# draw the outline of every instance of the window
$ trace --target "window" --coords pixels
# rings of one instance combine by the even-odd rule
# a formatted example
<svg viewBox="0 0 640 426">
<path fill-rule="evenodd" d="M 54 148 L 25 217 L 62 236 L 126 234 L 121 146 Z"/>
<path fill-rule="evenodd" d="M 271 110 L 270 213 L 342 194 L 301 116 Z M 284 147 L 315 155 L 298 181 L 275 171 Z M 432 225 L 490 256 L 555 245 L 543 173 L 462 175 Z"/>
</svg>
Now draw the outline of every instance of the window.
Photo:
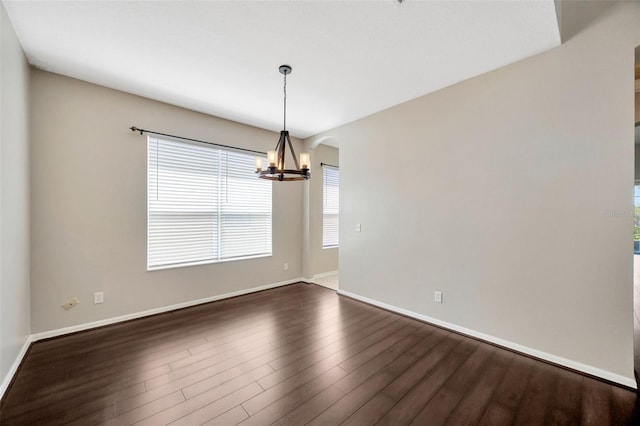
<svg viewBox="0 0 640 426">
<path fill-rule="evenodd" d="M 335 167 L 323 164 L 323 248 L 337 247 L 339 243 L 339 169 Z"/>
<path fill-rule="evenodd" d="M 149 270 L 272 255 L 272 182 L 256 178 L 255 171 L 255 155 L 193 143 L 159 139 L 149 137 L 148 142 L 148 247 L 147 266 Z"/>
</svg>

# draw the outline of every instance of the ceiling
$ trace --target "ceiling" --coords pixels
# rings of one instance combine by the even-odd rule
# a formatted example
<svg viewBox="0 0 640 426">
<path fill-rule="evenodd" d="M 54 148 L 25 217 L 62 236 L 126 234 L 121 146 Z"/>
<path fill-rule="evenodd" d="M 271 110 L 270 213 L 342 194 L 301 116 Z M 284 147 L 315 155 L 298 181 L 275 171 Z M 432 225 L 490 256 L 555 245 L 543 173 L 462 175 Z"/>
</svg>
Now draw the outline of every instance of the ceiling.
<svg viewBox="0 0 640 426">
<path fill-rule="evenodd" d="M 4 1 L 4 5 L 30 63 L 39 68 L 213 115 L 275 131 L 282 129 L 282 75 L 277 71 L 280 64 L 290 64 L 294 71 L 288 78 L 288 128 L 294 136 L 305 138 L 557 46 L 560 38 L 553 0 L 525 1 L 428 1 L 406 0 L 401 4 L 394 0 L 364 1 Z"/>
</svg>

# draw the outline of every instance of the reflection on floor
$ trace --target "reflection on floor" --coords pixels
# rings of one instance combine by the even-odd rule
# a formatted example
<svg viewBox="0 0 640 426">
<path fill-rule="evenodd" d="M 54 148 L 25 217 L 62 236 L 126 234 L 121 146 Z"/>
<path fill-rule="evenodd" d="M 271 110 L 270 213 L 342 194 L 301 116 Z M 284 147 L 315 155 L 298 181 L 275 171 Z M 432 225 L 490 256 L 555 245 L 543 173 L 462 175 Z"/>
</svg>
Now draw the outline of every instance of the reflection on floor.
<svg viewBox="0 0 640 426">
<path fill-rule="evenodd" d="M 334 290 L 338 290 L 339 286 L 339 275 L 340 274 L 337 273 L 326 276 L 324 276 L 320 278 L 314 278 L 313 281 L 314 283 Z"/>
</svg>

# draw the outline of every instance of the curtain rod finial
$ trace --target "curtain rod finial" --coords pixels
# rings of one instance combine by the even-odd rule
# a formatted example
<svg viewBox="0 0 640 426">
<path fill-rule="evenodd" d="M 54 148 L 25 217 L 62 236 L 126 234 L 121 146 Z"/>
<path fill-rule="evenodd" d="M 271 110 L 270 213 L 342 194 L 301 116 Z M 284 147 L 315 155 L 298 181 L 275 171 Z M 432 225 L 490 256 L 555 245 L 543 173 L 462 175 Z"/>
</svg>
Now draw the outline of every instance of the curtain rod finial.
<svg viewBox="0 0 640 426">
<path fill-rule="evenodd" d="M 133 126 L 129 128 L 131 129 L 130 130 L 134 132 L 137 131 L 139 131 L 141 136 L 143 134 L 143 130 L 141 129 L 136 128 L 138 127 Z"/>
</svg>

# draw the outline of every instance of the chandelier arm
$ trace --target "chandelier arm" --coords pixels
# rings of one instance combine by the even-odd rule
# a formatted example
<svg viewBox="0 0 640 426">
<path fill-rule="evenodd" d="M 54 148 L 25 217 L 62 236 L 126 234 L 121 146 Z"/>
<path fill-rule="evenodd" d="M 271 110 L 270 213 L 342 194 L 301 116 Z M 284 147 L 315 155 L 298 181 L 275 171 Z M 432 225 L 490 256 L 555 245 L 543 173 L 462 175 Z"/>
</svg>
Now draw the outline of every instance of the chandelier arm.
<svg viewBox="0 0 640 426">
<path fill-rule="evenodd" d="M 300 169 L 298 161 L 292 144 L 290 140 L 288 132 L 286 134 L 286 139 L 287 141 L 292 154 L 295 166 L 295 167 L 298 171 Z"/>
<path fill-rule="evenodd" d="M 282 134 L 281 134 L 276 145 L 275 150 L 277 152 L 281 151 L 280 150 L 280 147 L 283 142 L 284 142 L 283 139 Z"/>
<path fill-rule="evenodd" d="M 286 131 L 282 131 L 280 135 L 279 143 L 278 160 L 278 170 L 282 171 L 283 170 L 285 169 L 285 164 L 286 146 L 285 137 L 288 137 L 288 133 Z"/>
</svg>

